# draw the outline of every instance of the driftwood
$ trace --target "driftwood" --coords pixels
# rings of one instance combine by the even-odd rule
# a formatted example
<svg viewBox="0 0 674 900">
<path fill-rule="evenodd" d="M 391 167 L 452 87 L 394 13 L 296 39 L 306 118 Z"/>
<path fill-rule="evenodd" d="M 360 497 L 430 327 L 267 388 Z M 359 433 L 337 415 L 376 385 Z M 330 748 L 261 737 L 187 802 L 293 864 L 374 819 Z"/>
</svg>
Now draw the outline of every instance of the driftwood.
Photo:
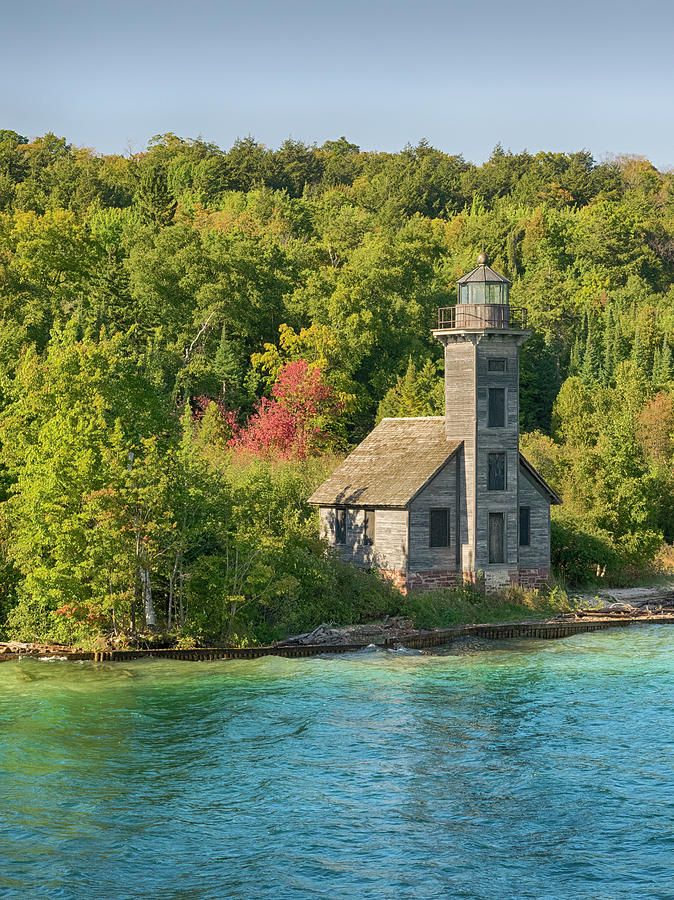
<svg viewBox="0 0 674 900">
<path fill-rule="evenodd" d="M 9 642 L 0 642 L 0 654 L 34 654 L 42 652 L 46 654 L 55 655 L 61 652 L 65 653 L 73 649 L 65 645 L 55 644 L 46 644 L 11 641 Z"/>
<path fill-rule="evenodd" d="M 613 619 L 617 620 L 641 618 L 647 618 L 656 615 L 665 615 L 672 612 L 671 608 L 664 608 L 662 605 L 657 607 L 650 607 L 623 609 L 618 610 L 598 608 L 587 608 L 579 609 L 573 612 L 563 613 L 556 617 L 556 620 L 565 621 L 581 619 Z"/>
<path fill-rule="evenodd" d="M 311 632 L 290 636 L 281 641 L 276 642 L 275 646 L 344 645 L 379 643 L 383 643 L 389 640 L 403 640 L 408 636 L 416 633 L 412 620 L 399 616 L 385 618 L 382 622 L 357 625 L 337 626 L 330 623 L 323 623 Z"/>
</svg>

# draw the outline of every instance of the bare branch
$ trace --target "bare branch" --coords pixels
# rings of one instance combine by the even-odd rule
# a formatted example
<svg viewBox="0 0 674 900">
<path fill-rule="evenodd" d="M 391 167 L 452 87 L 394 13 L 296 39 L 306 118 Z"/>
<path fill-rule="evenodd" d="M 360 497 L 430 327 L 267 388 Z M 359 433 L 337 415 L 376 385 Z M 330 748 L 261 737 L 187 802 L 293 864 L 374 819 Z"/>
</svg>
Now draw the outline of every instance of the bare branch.
<svg viewBox="0 0 674 900">
<path fill-rule="evenodd" d="M 212 311 L 202 325 L 201 325 L 197 334 L 190 345 L 185 351 L 185 359 L 183 365 L 183 367 L 187 365 L 190 359 L 196 345 L 200 338 L 208 329 L 210 322 L 214 315 Z"/>
</svg>

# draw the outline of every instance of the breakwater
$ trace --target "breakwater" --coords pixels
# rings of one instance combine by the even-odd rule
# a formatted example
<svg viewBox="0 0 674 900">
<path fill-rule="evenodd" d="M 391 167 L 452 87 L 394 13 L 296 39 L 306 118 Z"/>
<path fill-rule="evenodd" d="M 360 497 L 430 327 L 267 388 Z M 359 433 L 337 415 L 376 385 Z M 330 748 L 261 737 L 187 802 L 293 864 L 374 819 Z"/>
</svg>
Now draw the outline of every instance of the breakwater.
<svg viewBox="0 0 674 900">
<path fill-rule="evenodd" d="M 445 645 L 458 639 L 471 636 L 489 640 L 520 639 L 539 639 L 550 640 L 568 637 L 572 635 L 640 624 L 674 624 L 674 615 L 609 616 L 590 619 L 535 621 L 507 623 L 491 623 L 463 625 L 429 631 L 413 632 L 399 639 L 388 639 L 374 644 L 381 649 L 393 649 L 401 645 L 411 649 L 428 649 Z M 329 654 L 343 654 L 360 651 L 373 644 L 360 643 L 349 643 L 292 645 L 280 643 L 266 646 L 236 647 L 137 649 L 79 651 L 59 648 L 34 648 L 12 651 L 10 644 L 0 655 L 0 661 L 16 660 L 23 657 L 54 658 L 100 662 L 127 661 L 143 658 L 207 661 L 226 659 L 255 659 L 267 656 L 298 658 Z"/>
</svg>

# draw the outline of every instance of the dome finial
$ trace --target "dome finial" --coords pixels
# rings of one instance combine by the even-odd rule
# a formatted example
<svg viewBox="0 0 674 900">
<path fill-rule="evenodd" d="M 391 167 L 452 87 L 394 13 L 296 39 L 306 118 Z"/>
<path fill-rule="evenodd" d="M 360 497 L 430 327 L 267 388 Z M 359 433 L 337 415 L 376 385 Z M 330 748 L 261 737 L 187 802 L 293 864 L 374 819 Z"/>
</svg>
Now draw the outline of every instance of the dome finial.
<svg viewBox="0 0 674 900">
<path fill-rule="evenodd" d="M 479 254 L 477 258 L 477 261 L 478 265 L 486 265 L 488 262 L 488 258 L 483 249 Z"/>
</svg>

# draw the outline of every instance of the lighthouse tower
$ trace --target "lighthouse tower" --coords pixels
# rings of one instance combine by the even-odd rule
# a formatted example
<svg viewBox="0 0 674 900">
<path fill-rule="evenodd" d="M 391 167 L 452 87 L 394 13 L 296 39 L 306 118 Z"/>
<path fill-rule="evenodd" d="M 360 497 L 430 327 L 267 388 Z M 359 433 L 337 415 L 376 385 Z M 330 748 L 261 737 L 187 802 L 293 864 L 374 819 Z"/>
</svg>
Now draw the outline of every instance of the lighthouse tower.
<svg viewBox="0 0 674 900">
<path fill-rule="evenodd" d="M 460 478 L 463 487 L 460 515 L 460 565 L 466 579 L 481 571 L 490 587 L 509 583 L 519 567 L 520 526 L 529 527 L 520 520 L 519 484 L 520 468 L 519 443 L 519 350 L 529 336 L 525 310 L 511 308 L 509 302 L 510 281 L 490 268 L 485 253 L 480 253 L 476 267 L 457 281 L 457 306 L 439 310 L 438 328 L 432 333 L 445 347 L 445 429 L 447 440 L 463 442 Z"/>
</svg>

